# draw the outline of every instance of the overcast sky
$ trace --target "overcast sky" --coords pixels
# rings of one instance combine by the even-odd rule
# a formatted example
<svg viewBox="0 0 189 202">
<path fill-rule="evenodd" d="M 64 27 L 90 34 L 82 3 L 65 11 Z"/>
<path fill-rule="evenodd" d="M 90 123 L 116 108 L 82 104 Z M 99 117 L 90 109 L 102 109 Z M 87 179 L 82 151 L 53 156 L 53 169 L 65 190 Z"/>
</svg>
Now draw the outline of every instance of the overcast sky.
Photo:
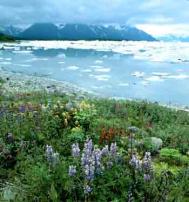
<svg viewBox="0 0 189 202">
<path fill-rule="evenodd" d="M 37 22 L 71 23 L 85 23 L 100 24 L 104 23 L 109 24 L 113 23 L 134 25 L 139 27 L 153 35 L 173 34 L 184 35 L 189 35 L 189 0 L 0 0 L 0 24 L 8 25 L 13 24 L 31 24 Z"/>
</svg>

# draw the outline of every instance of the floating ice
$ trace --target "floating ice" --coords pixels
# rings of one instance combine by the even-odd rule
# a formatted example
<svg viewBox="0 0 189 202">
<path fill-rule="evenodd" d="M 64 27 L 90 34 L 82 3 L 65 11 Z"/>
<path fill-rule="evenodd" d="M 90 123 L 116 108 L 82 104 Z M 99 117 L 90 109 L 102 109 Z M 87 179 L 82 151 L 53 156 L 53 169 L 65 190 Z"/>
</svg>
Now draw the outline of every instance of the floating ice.
<svg viewBox="0 0 189 202">
<path fill-rule="evenodd" d="M 79 67 L 77 66 L 68 66 L 67 69 L 72 70 L 74 71 L 79 69 Z"/>
<path fill-rule="evenodd" d="M 24 47 L 32 47 L 32 49 L 37 49 L 41 48 L 48 49 L 65 49 L 69 48 L 78 49 L 90 49 L 100 51 L 112 51 L 116 53 L 133 55 L 137 59 L 147 60 L 161 62 L 171 62 L 178 63 L 188 61 L 189 55 L 189 43 L 185 42 L 156 42 L 136 41 L 138 42 L 132 41 L 119 41 L 121 42 L 115 41 L 21 41 L 19 46 Z M 6 43 L 5 49 L 12 49 L 18 45 L 16 44 L 14 45 Z M 109 56 L 105 55 L 101 58 L 106 58 Z M 100 64 L 98 61 L 96 64 Z M 19 51 L 22 52 L 24 51 Z"/>
<path fill-rule="evenodd" d="M 177 75 L 172 75 L 166 76 L 166 78 L 171 79 L 189 79 L 189 75 L 184 74 L 181 74 Z"/>
<path fill-rule="evenodd" d="M 99 68 L 99 69 L 104 67 L 102 66 L 97 65 L 93 65 L 89 67 L 94 68 Z"/>
<path fill-rule="evenodd" d="M 109 75 L 96 75 L 90 74 L 89 76 L 94 78 L 100 81 L 108 81 L 109 80 L 111 76 Z"/>
<path fill-rule="evenodd" d="M 97 68 L 93 71 L 98 72 L 110 72 L 112 70 L 109 68 Z"/>
<path fill-rule="evenodd" d="M 14 64 L 12 65 L 23 67 L 31 67 L 33 65 L 27 64 Z"/>
<path fill-rule="evenodd" d="M 4 62 L 0 62 L 1 65 L 9 65 L 13 63 L 6 61 L 5 61 Z"/>
<path fill-rule="evenodd" d="M 159 76 L 151 76 L 144 79 L 147 81 L 164 81 L 164 79 L 163 79 Z"/>
<path fill-rule="evenodd" d="M 96 59 L 95 64 L 102 64 L 104 62 L 101 60 L 97 60 Z"/>
<path fill-rule="evenodd" d="M 91 69 L 84 69 L 80 71 L 83 72 L 87 72 L 85 73 L 89 72 L 93 72 L 92 71 Z"/>
<path fill-rule="evenodd" d="M 5 58 L 6 61 L 11 61 L 13 59 L 11 58 Z"/>
<path fill-rule="evenodd" d="M 171 74 L 170 73 L 164 72 L 152 72 L 152 75 L 157 76 L 161 76 L 159 77 L 163 76 L 167 76 Z"/>
<path fill-rule="evenodd" d="M 129 86 L 129 83 L 119 83 L 118 86 L 124 87 Z"/>
</svg>

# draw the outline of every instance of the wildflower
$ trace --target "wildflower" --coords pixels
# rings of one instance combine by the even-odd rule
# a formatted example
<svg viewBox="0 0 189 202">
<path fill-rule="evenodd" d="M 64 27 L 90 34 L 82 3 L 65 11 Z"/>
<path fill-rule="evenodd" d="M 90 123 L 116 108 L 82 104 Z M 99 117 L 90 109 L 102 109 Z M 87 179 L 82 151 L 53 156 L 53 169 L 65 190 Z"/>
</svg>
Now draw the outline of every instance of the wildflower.
<svg viewBox="0 0 189 202">
<path fill-rule="evenodd" d="M 146 152 L 144 157 L 142 167 L 143 165 L 144 176 L 144 180 L 146 181 L 150 181 L 152 176 L 152 167 L 151 154 L 150 152 Z"/>
<path fill-rule="evenodd" d="M 117 147 L 116 143 L 112 143 L 110 147 L 110 151 L 108 146 L 109 145 L 107 145 L 101 149 L 97 148 L 95 148 L 91 139 L 87 139 L 84 145 L 83 152 L 82 150 L 81 157 L 81 164 L 83 172 L 84 178 L 84 194 L 88 194 L 93 191 L 92 190 L 91 186 L 96 174 L 101 174 L 104 169 L 104 164 L 102 163 L 106 163 L 106 164 L 108 168 L 112 167 L 113 163 L 114 160 L 115 162 L 115 157 L 117 154 Z M 78 143 L 72 145 L 72 157 L 76 157 L 80 156 L 80 151 Z M 70 165 L 69 170 L 69 174 L 70 176 L 74 176 L 76 172 L 76 167 Z M 105 157 L 107 157 L 105 162 L 103 161 L 101 160 Z"/>
<path fill-rule="evenodd" d="M 85 165 L 84 167 L 85 179 L 91 181 L 94 179 L 95 167 L 93 164 L 88 164 L 90 165 Z"/>
<path fill-rule="evenodd" d="M 151 179 L 151 175 L 149 174 L 144 174 L 144 180 L 146 181 L 150 181 Z"/>
<path fill-rule="evenodd" d="M 134 133 L 138 132 L 139 128 L 138 128 L 134 126 L 130 126 L 129 128 L 128 126 L 128 130 L 132 133 Z"/>
<path fill-rule="evenodd" d="M 46 148 L 46 154 L 47 160 L 49 163 L 50 164 L 54 166 L 58 163 L 59 159 L 59 153 L 54 152 L 52 146 L 47 145 Z"/>
<path fill-rule="evenodd" d="M 70 165 L 69 168 L 69 176 L 75 176 L 76 172 L 77 172 L 76 167 L 77 166 Z"/>
<path fill-rule="evenodd" d="M 131 163 L 129 164 L 137 170 L 140 170 L 141 168 L 142 163 L 141 162 L 137 157 L 137 156 L 133 154 L 131 159 L 129 163 Z"/>
<path fill-rule="evenodd" d="M 143 160 L 143 169 L 146 171 L 150 171 L 152 168 L 151 157 L 151 153 L 150 152 L 146 152 Z"/>
<path fill-rule="evenodd" d="M 93 151 L 94 159 L 95 163 L 96 173 L 100 173 L 102 168 L 101 160 L 102 156 L 102 151 L 100 149 L 96 149 Z"/>
<path fill-rule="evenodd" d="M 85 185 L 84 188 L 84 193 L 87 194 L 91 193 L 92 192 L 92 188 L 88 185 Z"/>
<path fill-rule="evenodd" d="M 19 108 L 19 111 L 20 113 L 24 113 L 26 111 L 26 107 L 23 105 L 22 104 Z"/>
<path fill-rule="evenodd" d="M 78 143 L 74 144 L 72 146 L 72 156 L 75 157 L 79 157 L 80 155 L 80 149 Z"/>
<path fill-rule="evenodd" d="M 112 143 L 110 147 L 110 152 L 113 157 L 115 157 L 117 153 L 117 144 L 116 143 Z"/>
<path fill-rule="evenodd" d="M 86 153 L 87 151 L 90 156 L 92 153 L 93 147 L 93 143 L 91 139 L 89 140 L 87 140 L 84 146 L 84 150 Z"/>
<path fill-rule="evenodd" d="M 107 144 L 102 150 L 101 154 L 102 152 L 102 156 L 108 156 L 109 154 L 109 149 Z"/>
</svg>

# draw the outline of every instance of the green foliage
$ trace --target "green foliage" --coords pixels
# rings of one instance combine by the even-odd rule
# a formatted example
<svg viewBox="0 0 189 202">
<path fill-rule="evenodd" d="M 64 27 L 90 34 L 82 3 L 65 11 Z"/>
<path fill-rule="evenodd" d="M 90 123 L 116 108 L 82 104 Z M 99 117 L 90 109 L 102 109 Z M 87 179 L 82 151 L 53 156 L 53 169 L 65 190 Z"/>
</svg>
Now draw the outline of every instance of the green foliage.
<svg viewBox="0 0 189 202">
<path fill-rule="evenodd" d="M 144 148 L 148 151 L 152 152 L 153 153 L 157 153 L 160 149 L 162 146 L 162 140 L 160 138 L 152 137 L 147 137 L 143 139 Z"/>
<path fill-rule="evenodd" d="M 47 202 L 52 201 L 56 202 L 63 201 L 128 201 L 129 193 L 132 192 L 133 201 L 188 201 L 189 197 L 189 189 L 188 191 L 189 178 L 188 169 L 189 159 L 186 155 L 189 150 L 189 113 L 182 111 L 178 111 L 164 107 L 152 103 L 132 101 L 120 101 L 104 99 L 87 99 L 79 100 L 74 97 L 69 97 L 65 95 L 53 94 L 41 93 L 14 94 L 1 96 L 0 105 L 0 201 L 25 201 L 32 202 L 40 201 Z M 89 137 L 92 138 L 96 148 L 102 148 L 106 143 L 110 145 L 113 142 L 117 142 L 118 150 L 120 157 L 115 165 L 110 169 L 105 169 L 100 175 L 96 176 L 93 182 L 93 189 L 92 193 L 88 195 L 84 194 L 83 187 L 83 172 L 79 160 L 74 160 L 71 156 L 71 145 L 77 142 L 82 148 L 85 140 Z M 141 162 L 146 151 L 152 151 L 153 177 L 149 182 L 145 181 L 141 171 L 133 170 L 129 162 L 132 154 L 135 153 Z M 53 166 L 49 164 L 45 151 L 47 145 L 51 145 L 55 151 L 59 153 L 59 162 Z M 75 179 L 71 178 L 68 174 L 69 165 L 77 165 L 78 171 Z M 131 126 L 137 127 L 137 132 L 132 132 L 127 128 Z M 105 141 L 99 141 L 104 138 Z"/>
<path fill-rule="evenodd" d="M 164 148 L 162 150 L 161 148 L 160 155 L 160 159 L 166 162 L 178 165 L 182 165 L 189 164 L 189 158 L 186 156 L 182 155 L 179 151 L 179 150 L 176 149 Z"/>
</svg>

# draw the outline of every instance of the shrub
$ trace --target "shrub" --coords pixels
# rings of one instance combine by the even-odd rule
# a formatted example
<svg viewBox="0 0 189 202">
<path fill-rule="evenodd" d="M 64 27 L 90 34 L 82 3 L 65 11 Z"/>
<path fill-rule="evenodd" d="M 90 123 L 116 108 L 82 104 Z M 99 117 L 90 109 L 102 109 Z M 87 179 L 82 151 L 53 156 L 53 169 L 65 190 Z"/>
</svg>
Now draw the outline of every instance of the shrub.
<svg viewBox="0 0 189 202">
<path fill-rule="evenodd" d="M 164 148 L 162 150 L 161 148 L 160 155 L 160 159 L 167 162 L 171 164 L 182 165 L 188 164 L 189 162 L 189 158 L 186 156 L 182 155 L 179 151 L 179 150 L 176 149 Z"/>
</svg>

